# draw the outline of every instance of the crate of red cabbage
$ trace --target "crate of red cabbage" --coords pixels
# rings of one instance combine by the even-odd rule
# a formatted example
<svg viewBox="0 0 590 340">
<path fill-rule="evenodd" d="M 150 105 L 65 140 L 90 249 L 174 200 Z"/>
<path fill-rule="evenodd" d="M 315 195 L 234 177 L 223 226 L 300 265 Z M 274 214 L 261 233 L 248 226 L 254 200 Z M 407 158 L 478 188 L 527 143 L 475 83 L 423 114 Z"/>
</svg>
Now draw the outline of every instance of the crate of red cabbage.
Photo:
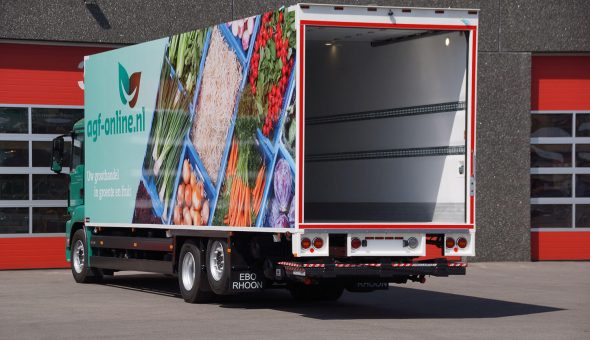
<svg viewBox="0 0 590 340">
<path fill-rule="evenodd" d="M 295 223 L 295 163 L 284 147 L 280 144 L 277 149 L 276 159 L 274 164 L 267 196 L 263 208 L 265 213 L 260 220 L 260 226 L 276 228 L 293 228 Z"/>
</svg>

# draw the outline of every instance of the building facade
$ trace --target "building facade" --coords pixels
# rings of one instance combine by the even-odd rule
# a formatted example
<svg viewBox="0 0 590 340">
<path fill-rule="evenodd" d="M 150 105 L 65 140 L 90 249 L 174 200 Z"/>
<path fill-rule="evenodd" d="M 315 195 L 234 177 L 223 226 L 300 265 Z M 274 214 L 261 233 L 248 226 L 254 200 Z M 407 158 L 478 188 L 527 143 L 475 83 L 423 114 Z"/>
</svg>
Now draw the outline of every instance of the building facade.
<svg viewBox="0 0 590 340">
<path fill-rule="evenodd" d="M 579 0 L 513 0 L 464 1 L 456 0 L 394 0 L 338 1 L 321 2 L 352 4 L 372 4 L 401 7 L 480 8 L 478 60 L 477 127 L 477 261 L 590 260 L 590 119 L 590 21 L 586 18 L 590 10 L 590 2 Z M 205 1 L 183 0 L 164 4 L 160 1 L 74 0 L 55 1 L 5 0 L 0 3 L 0 269 L 64 267 L 64 222 L 67 218 L 67 177 L 52 175 L 49 170 L 50 141 L 56 136 L 65 133 L 83 114 L 83 56 L 259 13 L 296 1 Z"/>
</svg>

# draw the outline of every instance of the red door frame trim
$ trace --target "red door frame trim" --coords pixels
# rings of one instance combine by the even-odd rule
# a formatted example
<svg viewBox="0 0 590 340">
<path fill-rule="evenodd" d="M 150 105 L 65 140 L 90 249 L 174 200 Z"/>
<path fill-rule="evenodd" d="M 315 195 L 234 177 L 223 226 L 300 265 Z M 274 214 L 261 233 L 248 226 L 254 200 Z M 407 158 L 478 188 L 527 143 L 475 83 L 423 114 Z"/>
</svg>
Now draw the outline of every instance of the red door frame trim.
<svg viewBox="0 0 590 340">
<path fill-rule="evenodd" d="M 404 24 L 371 23 L 351 22 L 342 22 L 311 20 L 301 20 L 299 26 L 300 35 L 299 50 L 299 104 L 299 134 L 300 144 L 298 157 L 299 167 L 299 172 L 298 176 L 299 182 L 298 219 L 299 227 L 303 229 L 321 228 L 330 229 L 330 225 L 303 224 L 303 175 L 304 151 L 304 66 L 305 34 L 305 25 L 336 27 L 382 28 L 413 29 L 423 29 L 463 31 L 470 31 L 472 34 L 471 38 L 473 59 L 471 63 L 471 120 L 470 171 L 471 177 L 474 177 L 474 164 L 473 159 L 475 143 L 475 113 L 476 107 L 475 98 L 476 94 L 475 81 L 477 54 L 477 26 L 469 25 L 438 25 Z M 461 229 L 472 229 L 474 222 L 474 196 L 470 196 L 470 201 L 469 224 L 465 225 L 461 225 Z M 366 229 L 379 228 L 378 225 L 356 224 L 342 224 L 337 228 L 351 228 Z M 397 225 L 382 224 L 380 228 L 414 228 L 412 226 L 419 228 L 426 228 L 425 225 Z M 435 226 L 430 224 L 426 226 Z"/>
<path fill-rule="evenodd" d="M 313 223 L 305 224 L 306 223 L 299 225 L 303 229 L 414 229 L 429 230 L 452 229 L 469 230 L 474 229 L 474 224 L 384 224 L 372 224 L 368 223 L 364 224 L 317 224 Z"/>
</svg>

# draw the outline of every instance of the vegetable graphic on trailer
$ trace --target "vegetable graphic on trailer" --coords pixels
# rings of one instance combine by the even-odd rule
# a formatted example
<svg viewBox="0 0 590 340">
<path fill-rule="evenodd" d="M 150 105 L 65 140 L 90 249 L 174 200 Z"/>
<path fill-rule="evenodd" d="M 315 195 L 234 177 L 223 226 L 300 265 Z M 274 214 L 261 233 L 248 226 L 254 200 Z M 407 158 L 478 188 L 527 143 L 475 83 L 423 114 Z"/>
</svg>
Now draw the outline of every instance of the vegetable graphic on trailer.
<svg viewBox="0 0 590 340">
<path fill-rule="evenodd" d="M 105 269 L 126 269 L 134 263 L 151 270 L 178 273 L 184 298 L 195 302 L 203 290 L 225 295 L 235 287 L 264 287 L 230 282 L 289 282 L 295 295 L 337 296 L 343 287 L 381 287 L 380 282 L 422 281 L 425 275 L 464 274 L 464 265 L 448 265 L 443 256 L 474 256 L 474 189 L 475 66 L 477 11 L 412 9 L 365 6 L 300 5 L 90 57 L 86 65 L 87 83 L 86 119 L 91 122 L 112 117 L 112 112 L 145 116 L 145 130 L 87 140 L 85 229 L 91 246 L 90 266 Z M 113 63 L 142 74 L 136 92 L 108 69 Z M 420 262 L 428 243 L 438 247 L 440 262 Z M 326 278 L 323 268 L 334 266 L 340 268 L 335 277 Z M 191 268 L 205 268 L 207 278 L 198 278 Z M 356 277 L 343 269 L 357 266 Z M 119 228 L 115 247 L 112 228 Z M 121 177 L 95 176 L 113 172 Z M 313 283 L 314 288 L 302 286 L 302 282 Z M 95 158 L 108 153 L 110 160 Z M 133 107 L 124 101 L 137 100 Z M 108 87 L 117 82 L 116 91 Z"/>
</svg>

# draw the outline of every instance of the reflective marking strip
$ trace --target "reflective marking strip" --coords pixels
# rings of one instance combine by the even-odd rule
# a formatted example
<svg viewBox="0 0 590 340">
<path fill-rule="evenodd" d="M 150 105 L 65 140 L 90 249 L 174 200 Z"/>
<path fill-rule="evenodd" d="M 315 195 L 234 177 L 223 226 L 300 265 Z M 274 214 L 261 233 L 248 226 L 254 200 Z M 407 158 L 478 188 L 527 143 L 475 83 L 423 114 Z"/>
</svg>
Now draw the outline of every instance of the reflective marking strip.
<svg viewBox="0 0 590 340">
<path fill-rule="evenodd" d="M 277 264 L 282 265 L 287 267 L 304 268 L 323 268 L 327 265 L 323 264 L 312 264 L 304 263 L 284 262 L 280 262 Z M 341 263 L 337 263 L 334 267 L 343 268 L 366 267 L 381 267 L 381 263 L 369 263 L 355 264 Z"/>
<path fill-rule="evenodd" d="M 438 265 L 435 263 L 415 263 L 413 264 L 412 265 L 412 266 L 417 267 L 434 267 Z"/>
<path fill-rule="evenodd" d="M 300 268 L 322 268 L 326 267 L 326 264 L 301 263 L 281 261 L 276 264 L 287 267 Z M 379 268 L 377 267 L 382 267 L 382 263 L 362 263 L 358 264 L 342 263 L 336 263 L 334 267 L 341 268 L 370 267 Z M 444 266 L 444 264 L 430 263 L 391 263 L 392 267 L 431 267 Z M 451 267 L 467 267 L 467 263 L 449 263 L 445 265 Z"/>
<path fill-rule="evenodd" d="M 318 268 L 325 267 L 325 264 L 311 264 L 305 263 L 285 262 L 278 262 L 279 265 L 282 265 L 288 267 L 294 267 L 313 268 Z"/>
<path fill-rule="evenodd" d="M 368 263 L 366 264 L 336 264 L 335 266 L 340 268 L 344 268 L 361 267 L 381 267 L 381 264 L 379 263 Z"/>
</svg>

